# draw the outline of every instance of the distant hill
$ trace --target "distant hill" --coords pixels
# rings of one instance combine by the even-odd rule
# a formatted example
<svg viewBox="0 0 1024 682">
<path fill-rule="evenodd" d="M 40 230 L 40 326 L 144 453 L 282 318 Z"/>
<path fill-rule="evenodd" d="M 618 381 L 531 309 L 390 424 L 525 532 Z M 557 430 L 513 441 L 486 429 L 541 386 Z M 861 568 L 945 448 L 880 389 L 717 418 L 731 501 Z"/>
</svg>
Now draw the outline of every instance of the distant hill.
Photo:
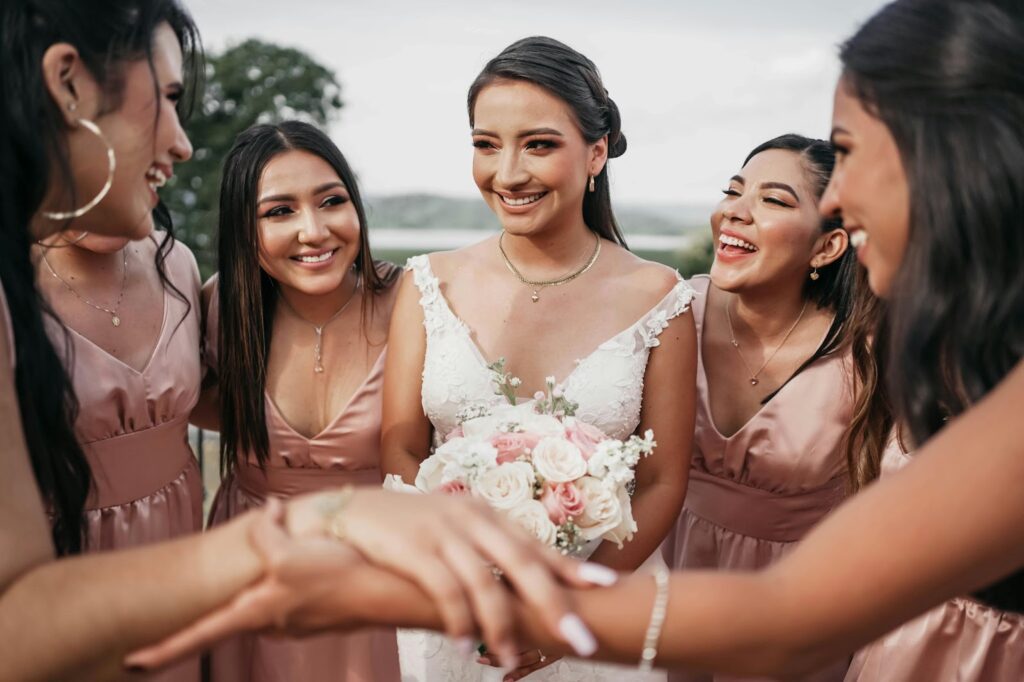
<svg viewBox="0 0 1024 682">
<path fill-rule="evenodd" d="M 367 197 L 368 220 L 373 227 L 386 228 L 441 229 L 497 229 L 498 219 L 481 199 L 454 198 L 427 194 L 406 194 Z M 711 208 L 707 206 L 682 204 L 644 205 L 624 203 L 616 207 L 616 215 L 626 234 L 677 234 L 706 229 Z"/>
</svg>

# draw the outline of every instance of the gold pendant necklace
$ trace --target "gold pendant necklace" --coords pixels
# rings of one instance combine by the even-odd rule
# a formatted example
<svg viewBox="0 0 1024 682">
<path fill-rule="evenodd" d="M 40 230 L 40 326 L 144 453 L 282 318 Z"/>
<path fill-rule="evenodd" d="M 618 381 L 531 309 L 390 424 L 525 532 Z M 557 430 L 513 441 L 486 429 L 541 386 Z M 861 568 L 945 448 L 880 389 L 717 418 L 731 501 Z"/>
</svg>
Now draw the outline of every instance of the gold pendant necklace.
<svg viewBox="0 0 1024 682">
<path fill-rule="evenodd" d="M 360 278 L 357 274 L 357 280 L 350 295 L 342 305 L 324 323 L 317 325 L 311 322 L 303 316 L 294 308 L 283 294 L 279 290 L 279 297 L 283 300 L 285 304 L 299 319 L 313 327 L 316 336 L 316 340 L 314 348 L 314 372 L 318 374 L 325 372 L 322 362 L 322 336 L 324 328 L 335 319 L 347 308 L 354 298 L 360 284 Z"/>
<path fill-rule="evenodd" d="M 538 303 L 540 296 L 540 291 L 544 288 L 550 286 L 558 286 L 569 282 L 586 273 L 596 262 L 601 250 L 601 237 L 595 233 L 595 247 L 588 261 L 579 269 L 561 278 L 550 280 L 542 280 L 536 281 L 525 278 L 512 262 L 503 247 L 503 239 L 505 232 L 503 231 L 499 237 L 498 244 L 499 250 L 506 266 L 513 275 L 522 283 L 532 287 L 531 302 Z"/>
<path fill-rule="evenodd" d="M 45 250 L 42 253 L 42 259 L 47 268 L 52 276 L 62 283 L 63 286 L 77 298 L 84 303 L 95 309 L 106 313 L 111 316 L 111 322 L 114 327 L 119 327 L 121 323 L 121 319 L 118 313 L 125 291 L 128 274 L 128 246 L 123 247 L 123 275 L 120 291 L 113 309 L 108 308 L 94 303 L 81 295 L 65 280 L 56 272 L 46 257 Z"/>
<path fill-rule="evenodd" d="M 726 302 L 725 309 L 731 342 L 746 370 L 750 377 L 749 382 L 751 386 L 757 386 L 759 382 L 758 376 L 786 342 L 803 317 L 807 307 L 807 302 L 806 300 L 800 313 L 796 320 L 787 332 L 779 344 L 766 359 L 756 372 L 751 372 L 750 367 L 747 363 L 739 347 L 738 341 L 736 339 L 731 318 L 729 302 Z"/>
</svg>

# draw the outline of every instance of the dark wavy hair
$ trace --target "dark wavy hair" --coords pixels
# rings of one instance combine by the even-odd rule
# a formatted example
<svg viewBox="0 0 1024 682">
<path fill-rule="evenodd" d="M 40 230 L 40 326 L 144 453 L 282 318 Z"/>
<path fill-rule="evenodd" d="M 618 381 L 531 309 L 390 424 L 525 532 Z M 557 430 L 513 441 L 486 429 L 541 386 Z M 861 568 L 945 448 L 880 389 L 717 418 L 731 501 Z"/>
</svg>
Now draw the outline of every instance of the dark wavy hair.
<svg viewBox="0 0 1024 682">
<path fill-rule="evenodd" d="M 173 28 L 180 42 L 191 74 L 201 59 L 197 30 L 189 16 L 175 0 L 111 0 L 101 3 L 85 3 L 68 0 L 11 0 L 0 9 L 0 91 L 5 93 L 0 110 L 0 220 L 0 275 L 12 318 L 16 352 L 15 379 L 23 431 L 37 484 L 52 517 L 52 539 L 59 555 L 72 554 L 83 550 L 82 513 L 91 485 L 91 471 L 72 428 L 79 407 L 67 371 L 46 332 L 44 315 L 61 324 L 36 287 L 30 251 L 32 239 L 28 226 L 51 186 L 57 185 L 74 194 L 63 115 L 45 87 L 41 65 L 44 52 L 59 41 L 74 45 L 88 70 L 102 87 L 106 109 L 117 109 L 125 63 L 146 58 L 152 67 L 151 43 L 154 30 L 165 21 Z M 169 231 L 156 257 L 160 266 L 173 242 Z M 162 208 L 154 213 L 158 223 L 170 229 L 169 217 Z M 66 357 L 71 361 L 70 343 L 65 335 Z M 154 75 L 154 97 L 160 96 Z M 55 162 L 58 178 L 50 171 Z"/>
<path fill-rule="evenodd" d="M 552 93 L 568 104 L 574 114 L 585 141 L 590 144 L 608 136 L 608 160 L 621 156 L 627 149 L 626 137 L 622 132 L 619 110 L 605 88 L 597 68 L 591 60 L 563 43 L 548 37 L 528 37 L 511 44 L 487 63 L 471 85 L 468 94 L 469 125 L 474 125 L 474 110 L 477 97 L 485 87 L 499 80 L 517 80 L 533 83 Z M 612 209 L 610 195 L 608 162 L 595 178 L 595 191 L 584 193 L 583 215 L 586 226 L 600 236 L 626 247 L 626 243 Z"/>
<path fill-rule="evenodd" d="M 400 269 L 390 264 L 372 260 L 365 209 L 355 176 L 341 152 L 325 133 L 305 122 L 287 121 L 282 123 L 256 125 L 239 134 L 224 163 L 220 193 L 218 251 L 218 298 L 220 322 L 218 340 L 221 433 L 220 448 L 222 473 L 226 475 L 246 453 L 253 453 L 262 467 L 270 455 L 265 410 L 266 371 L 271 342 L 273 317 L 279 294 L 276 281 L 260 268 L 258 257 L 259 240 L 257 206 L 260 179 L 267 164 L 278 155 L 290 150 L 301 150 L 315 154 L 330 165 L 344 184 L 357 214 L 360 227 L 360 246 L 354 264 L 363 284 L 361 301 L 364 324 L 378 294 L 390 286 L 400 274 Z"/>
<path fill-rule="evenodd" d="M 1024 67 L 1024 4 L 1007 0 L 897 0 L 880 10 L 842 46 L 843 84 L 888 128 L 898 149 L 910 188 L 909 241 L 888 305 L 883 336 L 873 345 L 885 368 L 889 401 L 896 423 L 903 425 L 917 447 L 941 430 L 948 419 L 967 410 L 1003 380 L 1024 354 Z M 1005 608 L 1024 611 L 1024 572 L 978 595 Z"/>
<path fill-rule="evenodd" d="M 856 274 L 857 269 L 855 255 L 852 249 L 847 249 L 839 258 L 818 270 L 819 276 L 818 280 L 806 279 L 802 292 L 805 299 L 820 308 L 831 310 L 834 316 L 825 338 L 817 349 L 778 389 L 766 396 L 762 402 L 766 403 L 774 397 L 782 387 L 817 360 L 847 347 L 850 340 L 848 332 L 850 318 L 860 306 L 866 303 L 860 300 L 863 288 L 858 286 Z M 757 146 L 745 158 L 743 166 L 760 153 L 770 150 L 790 151 L 798 155 L 815 197 L 816 202 L 820 200 L 827 186 L 835 165 L 835 150 L 828 141 L 790 133 L 776 137 Z M 822 233 L 843 228 L 842 219 L 838 217 L 822 218 L 820 228 Z"/>
</svg>

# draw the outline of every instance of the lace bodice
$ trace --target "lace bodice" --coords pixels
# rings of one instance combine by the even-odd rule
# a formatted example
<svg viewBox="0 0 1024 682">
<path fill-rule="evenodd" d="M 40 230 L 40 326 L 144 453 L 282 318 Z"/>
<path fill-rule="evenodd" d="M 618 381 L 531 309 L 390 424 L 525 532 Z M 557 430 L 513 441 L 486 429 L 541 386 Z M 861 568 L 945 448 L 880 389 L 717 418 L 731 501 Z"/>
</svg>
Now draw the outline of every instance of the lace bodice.
<svg viewBox="0 0 1024 682">
<path fill-rule="evenodd" d="M 578 359 L 572 372 L 559 383 L 567 398 L 579 404 L 576 417 L 599 428 L 609 436 L 622 439 L 633 433 L 639 423 L 645 372 L 650 349 L 659 344 L 658 337 L 672 319 L 688 310 L 695 291 L 681 277 L 672 290 L 639 320 L 601 344 L 586 357 Z M 432 272 L 428 256 L 422 255 L 410 259 L 407 263 L 419 291 L 426 333 L 426 349 L 422 380 L 422 402 L 425 413 L 432 423 L 437 438 L 441 439 L 458 425 L 457 413 L 465 408 L 479 405 L 496 406 L 504 404 L 505 398 L 495 394 L 488 359 L 484 358 L 467 325 L 456 316 L 441 293 L 438 280 Z"/>
</svg>

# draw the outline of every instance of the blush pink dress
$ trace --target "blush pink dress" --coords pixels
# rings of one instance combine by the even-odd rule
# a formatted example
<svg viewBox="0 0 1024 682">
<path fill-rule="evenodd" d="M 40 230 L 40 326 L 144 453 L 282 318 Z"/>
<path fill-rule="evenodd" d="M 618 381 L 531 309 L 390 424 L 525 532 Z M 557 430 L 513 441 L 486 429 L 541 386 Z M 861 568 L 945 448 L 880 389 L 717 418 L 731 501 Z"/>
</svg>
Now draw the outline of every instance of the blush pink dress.
<svg viewBox="0 0 1024 682">
<path fill-rule="evenodd" d="M 243 512 L 262 505 L 268 496 L 285 497 L 348 484 L 381 487 L 382 476 L 379 465 L 382 387 L 385 355 L 383 351 L 367 377 L 350 399 L 349 403 L 322 432 L 308 439 L 291 428 L 268 395 L 265 400 L 270 457 L 263 471 L 257 466 L 255 456 L 235 467 L 222 483 L 210 511 L 210 525 L 222 523 Z M 348 634 L 327 634 L 296 640 L 249 635 L 234 638 L 214 648 L 211 658 L 212 682 L 398 682 L 400 678 L 395 630 L 377 629 Z M 207 317 L 207 359 L 213 369 L 217 366 L 216 342 L 219 324 L 217 298 L 214 294 Z"/>
<path fill-rule="evenodd" d="M 94 484 L 85 509 L 87 552 L 123 549 L 201 531 L 203 494 L 200 472 L 187 438 L 188 417 L 198 398 L 201 380 L 200 281 L 196 262 L 189 249 L 179 242 L 171 249 L 165 261 L 166 276 L 185 296 L 187 304 L 165 288 L 160 303 L 163 309 L 162 327 L 148 362 L 141 371 L 128 366 L 74 330 L 75 318 L 64 318 L 73 347 L 71 378 L 81 408 L 74 429 L 91 468 Z M 198 658 L 192 658 L 148 679 L 164 682 L 194 682 L 200 680 Z M 51 325 L 51 337 L 59 352 L 63 347 L 63 333 Z M 131 320 L 125 320 L 121 327 L 126 337 L 134 333 Z M 83 304 L 81 315 L 99 314 Z"/>
<path fill-rule="evenodd" d="M 855 654 L 845 682 L 933 681 L 980 682 L 1017 682 L 1024 679 L 1024 614 L 1001 610 L 965 596 L 948 601 L 896 629 Z M 900 449 L 894 440 L 884 453 L 881 476 L 891 476 L 913 459 Z"/>
<path fill-rule="evenodd" d="M 833 355 L 818 360 L 790 381 L 742 427 L 730 437 L 723 436 L 713 424 L 701 342 L 710 278 L 699 275 L 690 282 L 697 293 L 693 306 L 698 339 L 698 355 L 696 429 L 689 484 L 683 511 L 663 547 L 666 560 L 673 569 L 753 570 L 763 568 L 780 558 L 844 497 L 846 465 L 841 443 L 852 413 L 853 398 L 847 376 L 848 355 Z M 671 671 L 668 679 L 681 682 L 717 682 L 738 679 L 727 675 Z M 801 679 L 819 682 L 843 680 L 848 661 Z"/>
</svg>

